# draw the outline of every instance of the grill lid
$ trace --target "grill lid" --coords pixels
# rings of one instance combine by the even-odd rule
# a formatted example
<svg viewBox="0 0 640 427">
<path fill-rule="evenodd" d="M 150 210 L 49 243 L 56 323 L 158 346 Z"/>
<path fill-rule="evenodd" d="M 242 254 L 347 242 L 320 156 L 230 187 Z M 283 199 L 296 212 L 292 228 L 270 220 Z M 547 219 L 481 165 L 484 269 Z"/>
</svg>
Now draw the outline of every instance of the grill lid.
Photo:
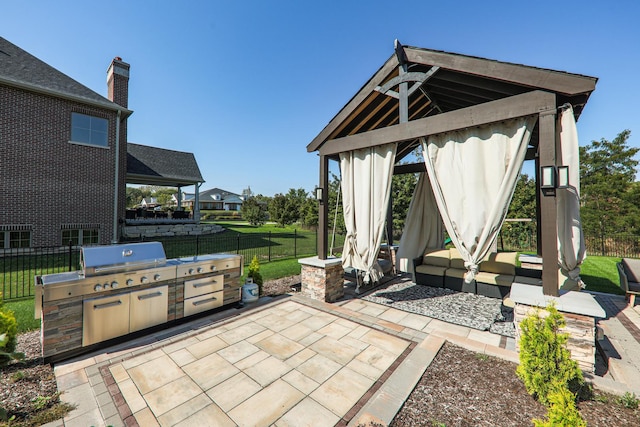
<svg viewBox="0 0 640 427">
<path fill-rule="evenodd" d="M 161 242 L 145 242 L 143 243 L 136 243 L 106 246 L 82 247 L 80 262 L 85 277 L 94 276 L 118 272 L 129 271 L 164 266 L 167 259 Z"/>
</svg>

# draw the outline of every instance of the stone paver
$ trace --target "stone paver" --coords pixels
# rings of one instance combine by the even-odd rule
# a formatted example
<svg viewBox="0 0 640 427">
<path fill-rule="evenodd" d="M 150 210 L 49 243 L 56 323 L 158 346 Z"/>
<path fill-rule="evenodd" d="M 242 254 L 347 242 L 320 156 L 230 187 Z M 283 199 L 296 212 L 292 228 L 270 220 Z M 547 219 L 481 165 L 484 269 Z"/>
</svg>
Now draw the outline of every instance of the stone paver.
<svg viewBox="0 0 640 427">
<path fill-rule="evenodd" d="M 514 340 L 356 299 L 337 304 L 329 304 L 294 296 L 216 323 L 202 317 L 189 327 L 181 326 L 177 335 L 161 331 L 163 341 L 158 342 L 153 336 L 141 338 L 100 353 L 79 358 L 56 366 L 55 371 L 63 400 L 79 405 L 64 419 L 49 426 L 116 426 L 137 424 L 142 426 L 245 425 L 285 426 L 350 424 L 355 426 L 358 420 L 373 420 L 386 423 L 392 419 L 445 340 L 470 349 L 517 362 Z M 626 316 L 611 319 L 603 325 L 625 357 L 637 349 L 621 334 L 625 324 L 640 326 L 640 309 L 630 308 L 616 300 L 608 303 Z M 617 375 L 633 376 L 638 371 L 626 372 L 628 365 L 624 365 Z"/>
</svg>

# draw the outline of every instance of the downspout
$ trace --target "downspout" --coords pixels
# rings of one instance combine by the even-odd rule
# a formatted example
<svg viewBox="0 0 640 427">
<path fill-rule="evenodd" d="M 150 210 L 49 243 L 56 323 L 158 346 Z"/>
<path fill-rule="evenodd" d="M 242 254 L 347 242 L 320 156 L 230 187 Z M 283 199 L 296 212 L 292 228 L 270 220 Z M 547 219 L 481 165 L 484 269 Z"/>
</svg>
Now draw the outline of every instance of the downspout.
<svg viewBox="0 0 640 427">
<path fill-rule="evenodd" d="M 113 235 L 111 243 L 113 244 L 117 244 L 119 240 L 118 231 L 118 218 L 119 186 L 119 156 L 120 146 L 119 148 L 120 140 L 120 128 L 121 110 L 118 110 L 117 113 L 116 129 L 115 150 L 115 168 L 114 191 L 114 200 L 113 223 Z"/>
</svg>

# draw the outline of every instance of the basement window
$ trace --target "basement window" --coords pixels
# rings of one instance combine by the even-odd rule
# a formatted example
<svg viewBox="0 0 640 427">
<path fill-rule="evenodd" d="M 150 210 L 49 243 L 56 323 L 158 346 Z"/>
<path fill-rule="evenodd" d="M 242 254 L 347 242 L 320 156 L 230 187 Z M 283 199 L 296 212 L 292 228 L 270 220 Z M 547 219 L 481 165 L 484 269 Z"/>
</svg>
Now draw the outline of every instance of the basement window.
<svg viewBox="0 0 640 427">
<path fill-rule="evenodd" d="M 109 123 L 107 119 L 74 112 L 71 116 L 71 142 L 102 147 L 108 147 L 108 125 Z"/>
</svg>

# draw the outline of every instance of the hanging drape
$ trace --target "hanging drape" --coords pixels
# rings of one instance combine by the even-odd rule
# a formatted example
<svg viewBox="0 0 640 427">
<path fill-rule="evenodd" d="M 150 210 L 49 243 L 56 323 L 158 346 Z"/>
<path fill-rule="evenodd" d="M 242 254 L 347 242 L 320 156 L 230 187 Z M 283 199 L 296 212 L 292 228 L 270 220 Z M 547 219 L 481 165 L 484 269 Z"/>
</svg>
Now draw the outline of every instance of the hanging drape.
<svg viewBox="0 0 640 427">
<path fill-rule="evenodd" d="M 556 164 L 569 167 L 569 188 L 556 190 L 557 208 L 558 248 L 558 261 L 561 273 L 559 287 L 568 290 L 579 288 L 583 285 L 580 276 L 580 265 L 586 257 L 586 251 L 580 216 L 580 180 L 578 135 L 572 106 L 568 106 L 561 111 L 558 121 L 556 143 Z"/>
<path fill-rule="evenodd" d="M 422 138 L 425 163 L 439 210 L 450 238 L 464 260 L 467 271 L 465 281 L 469 282 L 473 281 L 478 270 L 478 265 L 487 254 L 495 240 L 506 215 L 525 156 L 532 129 L 535 123 L 535 117 L 527 117 L 431 136 L 426 140 Z"/>
<path fill-rule="evenodd" d="M 444 232 L 443 224 L 428 176 L 424 173 L 420 173 L 408 210 L 402 235 L 396 257 L 400 271 L 413 273 L 413 259 L 423 254 L 426 248 L 443 248 Z"/>
<path fill-rule="evenodd" d="M 389 200 L 397 144 L 386 144 L 380 146 L 340 153 L 341 184 L 346 235 L 342 256 L 342 263 L 344 267 L 351 267 L 364 273 L 364 282 L 377 281 L 384 275 L 377 261 L 377 257 L 382 240 Z"/>
</svg>

